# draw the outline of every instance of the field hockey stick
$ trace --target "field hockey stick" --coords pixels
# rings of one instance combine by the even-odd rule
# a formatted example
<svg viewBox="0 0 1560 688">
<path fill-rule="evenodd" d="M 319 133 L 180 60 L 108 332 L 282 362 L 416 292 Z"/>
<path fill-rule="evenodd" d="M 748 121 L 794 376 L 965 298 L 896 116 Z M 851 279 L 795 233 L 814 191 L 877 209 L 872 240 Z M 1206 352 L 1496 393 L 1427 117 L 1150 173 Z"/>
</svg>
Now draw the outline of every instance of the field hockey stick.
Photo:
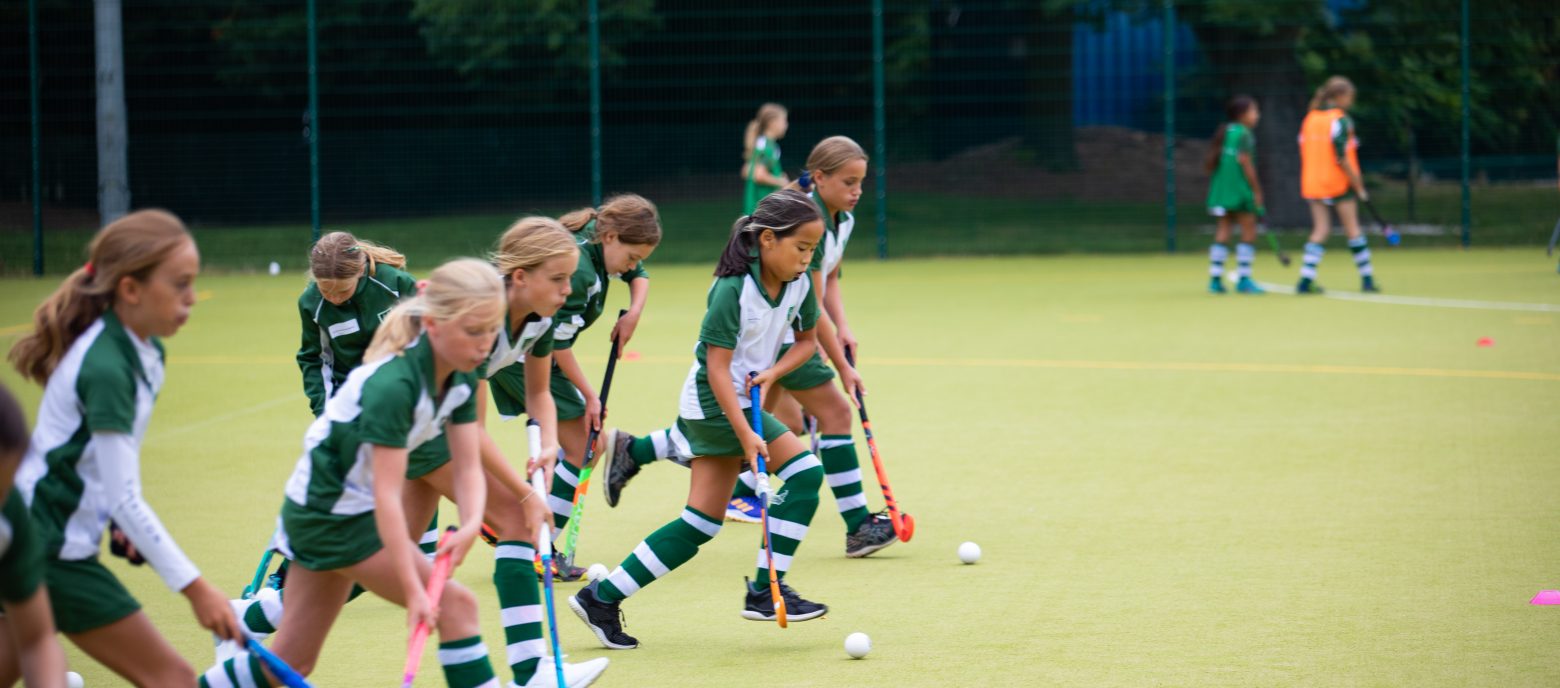
<svg viewBox="0 0 1560 688">
<path fill-rule="evenodd" d="M 575 493 L 570 516 L 561 549 L 563 557 L 571 558 L 575 552 L 584 506 L 584 498 L 588 491 L 595 458 L 595 449 L 600 433 L 600 428 L 592 428 L 589 432 L 578 487 Z M 601 423 L 606 419 L 606 405 L 619 353 L 619 341 L 614 337 L 611 342 L 610 352 L 601 389 L 600 399 L 601 405 Z M 619 320 L 627 314 L 627 308 L 619 311 Z"/>
<path fill-rule="evenodd" d="M 270 564 L 275 553 L 274 549 L 268 546 L 263 555 L 259 565 L 254 574 L 251 583 L 245 587 L 241 595 L 242 599 L 251 599 L 261 590 L 265 577 L 269 570 Z"/>
<path fill-rule="evenodd" d="M 1553 256 L 1554 251 L 1558 242 L 1560 242 L 1560 221 L 1557 221 L 1546 250 L 1546 256 Z"/>
<path fill-rule="evenodd" d="M 894 531 L 903 542 L 909 542 L 914 535 L 915 525 L 913 517 L 908 514 L 902 514 L 893 495 L 871 426 L 863 395 L 858 386 L 855 395 L 859 416 L 868 445 L 871 457 Z M 847 349 L 845 353 L 850 366 L 855 367 L 854 354 Z"/>
<path fill-rule="evenodd" d="M 443 548 L 458 529 L 454 526 L 448 526 L 440 538 L 438 545 L 440 552 L 436 558 L 427 586 L 427 597 L 430 608 L 437 609 L 446 583 L 453 567 L 452 552 Z M 410 688 L 413 684 L 431 628 L 426 622 L 420 621 L 415 627 L 409 640 L 406 660 L 403 675 L 402 688 Z"/>
<path fill-rule="evenodd" d="M 261 661 L 270 672 L 274 676 L 287 688 L 313 688 L 304 677 L 254 639 L 247 639 L 246 648 Z"/>
<path fill-rule="evenodd" d="M 1401 236 L 1392 225 L 1384 220 L 1375 207 L 1369 200 L 1364 200 L 1363 203 L 1375 221 L 1381 228 L 1384 236 L 1389 246 L 1398 246 L 1401 242 Z"/>
<path fill-rule="evenodd" d="M 1271 247 L 1277 259 L 1283 267 L 1288 267 L 1291 263 L 1291 258 L 1281 247 L 1275 234 L 1270 231 L 1265 222 L 1261 222 L 1258 229 L 1266 236 Z"/>
<path fill-rule="evenodd" d="M 787 620 L 784 600 L 780 592 L 778 576 L 774 568 L 773 551 L 770 531 L 769 510 L 771 490 L 765 457 L 762 453 L 758 453 L 754 464 L 757 485 L 756 490 L 760 500 L 762 526 L 763 530 L 763 543 L 769 575 L 769 583 L 773 606 L 779 628 L 787 628 Z M 758 373 L 749 372 L 752 430 L 763 438 L 763 414 L 761 404 L 761 387 L 751 383 Z"/>
<path fill-rule="evenodd" d="M 566 688 L 558 627 L 556 621 L 554 587 L 552 537 L 548 518 L 544 517 L 538 527 L 537 538 L 537 547 L 542 562 L 545 601 L 557 682 L 559 688 Z M 531 457 L 533 462 L 539 457 L 540 441 L 540 428 L 532 420 L 527 427 L 528 433 L 531 437 Z M 547 493 L 544 478 L 545 471 L 538 469 L 531 474 L 531 487 L 538 495 Z"/>
</svg>

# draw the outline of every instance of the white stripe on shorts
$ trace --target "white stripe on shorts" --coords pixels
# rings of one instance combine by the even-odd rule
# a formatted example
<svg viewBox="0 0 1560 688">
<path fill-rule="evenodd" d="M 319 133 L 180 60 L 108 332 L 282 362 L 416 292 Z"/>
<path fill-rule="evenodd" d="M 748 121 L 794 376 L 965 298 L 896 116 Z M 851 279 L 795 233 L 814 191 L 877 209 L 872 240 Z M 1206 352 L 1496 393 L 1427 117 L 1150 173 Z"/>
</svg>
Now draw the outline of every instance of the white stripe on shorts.
<svg viewBox="0 0 1560 688">
<path fill-rule="evenodd" d="M 666 575 L 670 571 L 648 545 L 642 541 L 632 550 L 632 555 L 657 579 Z"/>
<path fill-rule="evenodd" d="M 850 484 L 862 482 L 862 471 L 858 468 L 845 472 L 830 474 L 826 476 L 827 482 L 830 487 L 839 487 Z"/>
</svg>

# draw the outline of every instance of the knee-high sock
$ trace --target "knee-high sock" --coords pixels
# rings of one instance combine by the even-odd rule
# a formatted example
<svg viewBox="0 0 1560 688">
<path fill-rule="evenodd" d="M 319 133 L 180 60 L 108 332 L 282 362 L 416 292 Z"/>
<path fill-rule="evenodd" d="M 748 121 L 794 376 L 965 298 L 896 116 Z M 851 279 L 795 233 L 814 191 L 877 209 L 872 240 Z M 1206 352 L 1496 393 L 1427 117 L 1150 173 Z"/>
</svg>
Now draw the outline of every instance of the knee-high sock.
<svg viewBox="0 0 1560 688">
<path fill-rule="evenodd" d="M 710 541 L 721 530 L 722 520 L 702 513 L 695 509 L 685 506 L 681 515 L 652 533 L 633 550 L 608 577 L 598 585 L 598 597 L 604 601 L 613 602 L 625 599 L 694 557 L 702 545 Z"/>
<path fill-rule="evenodd" d="M 1238 277 L 1248 279 L 1252 276 L 1252 266 L 1255 256 L 1255 248 L 1253 244 L 1247 243 L 1239 243 L 1236 247 L 1237 271 Z"/>
<path fill-rule="evenodd" d="M 1373 269 L 1371 261 L 1371 253 L 1368 246 L 1366 237 L 1362 234 L 1348 241 L 1348 245 L 1353 256 L 1360 277 L 1369 277 L 1373 275 Z"/>
<path fill-rule="evenodd" d="M 549 508 L 553 514 L 553 527 L 561 530 L 568 521 L 571 514 L 574 497 L 578 487 L 579 479 L 579 471 L 560 458 L 555 467 L 555 471 L 547 500 Z"/>
<path fill-rule="evenodd" d="M 1307 279 L 1315 279 L 1317 275 L 1317 269 L 1323 257 L 1325 250 L 1322 244 L 1313 242 L 1308 242 L 1305 246 L 1302 261 L 1302 266 L 1300 272 L 1301 277 Z"/>
<path fill-rule="evenodd" d="M 820 461 L 809 452 L 804 452 L 786 463 L 777 475 L 786 482 L 784 488 L 776 492 L 770 503 L 768 528 L 776 573 L 783 577 L 790 567 L 791 561 L 806 534 L 819 502 L 818 492 L 824 479 L 824 470 Z M 757 571 L 754 581 L 766 581 L 768 577 L 768 561 L 761 541 L 757 556 Z"/>
<path fill-rule="evenodd" d="M 738 482 L 733 491 L 733 498 L 743 498 L 756 496 L 757 484 L 756 477 L 751 469 L 740 472 Z"/>
<path fill-rule="evenodd" d="M 271 688 L 272 684 L 266 678 L 262 670 L 260 659 L 246 650 L 238 653 L 233 657 L 219 662 L 199 677 L 198 684 L 199 688 Z"/>
<path fill-rule="evenodd" d="M 543 638 L 543 613 L 534 562 L 536 554 L 532 543 L 520 541 L 502 541 L 496 546 L 493 579 L 498 594 L 505 637 L 507 659 L 517 684 L 524 685 L 535 672 L 538 661 L 545 653 Z"/>
<path fill-rule="evenodd" d="M 437 545 L 440 534 L 438 523 L 438 514 L 436 510 L 427 528 L 419 540 L 419 549 L 430 561 L 434 556 L 437 549 Z"/>
<path fill-rule="evenodd" d="M 479 635 L 473 637 L 444 642 L 439 645 L 438 655 L 447 685 L 451 688 L 499 688 L 499 683 L 495 676 L 489 660 L 487 650 Z"/>
<path fill-rule="evenodd" d="M 1225 262 L 1229 254 L 1229 249 L 1225 244 L 1219 243 L 1214 243 L 1210 245 L 1209 254 L 1209 259 L 1210 263 L 1209 274 L 1212 277 L 1221 277 L 1224 273 L 1224 268 Z"/>
<path fill-rule="evenodd" d="M 863 491 L 861 470 L 853 439 L 850 435 L 822 435 L 819 440 L 819 446 L 823 468 L 848 532 L 852 531 L 869 516 L 866 497 Z"/>
</svg>

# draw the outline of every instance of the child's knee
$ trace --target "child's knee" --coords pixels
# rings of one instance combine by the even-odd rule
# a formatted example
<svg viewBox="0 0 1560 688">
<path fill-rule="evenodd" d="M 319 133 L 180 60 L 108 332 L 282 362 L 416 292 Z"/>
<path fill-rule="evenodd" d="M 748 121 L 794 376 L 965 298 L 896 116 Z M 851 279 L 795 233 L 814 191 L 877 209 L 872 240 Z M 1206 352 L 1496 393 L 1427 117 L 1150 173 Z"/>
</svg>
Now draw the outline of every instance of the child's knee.
<svg viewBox="0 0 1560 688">
<path fill-rule="evenodd" d="M 441 638 L 447 640 L 469 637 L 478 633 L 477 610 L 477 601 L 474 593 L 462 585 L 453 581 L 448 581 L 440 599 L 438 624 Z"/>
</svg>

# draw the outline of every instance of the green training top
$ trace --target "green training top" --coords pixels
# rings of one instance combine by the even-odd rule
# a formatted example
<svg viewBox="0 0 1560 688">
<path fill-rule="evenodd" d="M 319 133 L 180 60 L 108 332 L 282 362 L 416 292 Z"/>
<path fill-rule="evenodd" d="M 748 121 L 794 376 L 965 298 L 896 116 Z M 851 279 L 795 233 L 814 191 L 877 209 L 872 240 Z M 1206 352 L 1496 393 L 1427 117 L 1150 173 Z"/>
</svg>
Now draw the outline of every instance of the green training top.
<svg viewBox="0 0 1560 688">
<path fill-rule="evenodd" d="M 360 276 L 354 295 L 338 306 L 323 298 L 316 282 L 309 284 L 298 300 L 302 329 L 301 345 L 296 358 L 302 374 L 304 390 L 314 415 L 319 417 L 327 400 L 344 382 L 351 370 L 362 364 L 362 358 L 383 318 L 399 300 L 416 294 L 416 280 L 404 271 L 379 263 L 373 274 Z"/>
<path fill-rule="evenodd" d="M 34 530 L 25 503 L 17 489 L 13 487 L 6 496 L 0 511 L 0 600 L 7 602 L 21 602 L 29 598 L 37 591 L 42 580 L 44 565 L 43 545 Z"/>
<path fill-rule="evenodd" d="M 414 449 L 442 434 L 446 423 L 470 423 L 476 420 L 475 387 L 478 380 L 473 372 L 453 372 L 440 395 L 434 369 L 432 348 L 425 333 L 399 354 L 372 361 L 353 369 L 338 392 L 328 400 L 323 414 L 310 425 L 305 438 L 305 450 L 287 484 L 285 497 L 297 506 L 324 513 L 350 516 L 374 510 L 372 446 Z"/>
<path fill-rule="evenodd" d="M 1207 204 L 1209 208 L 1221 208 L 1242 211 L 1253 206 L 1254 192 L 1239 161 L 1240 154 L 1251 156 L 1255 165 L 1254 135 L 1241 123 L 1232 122 L 1226 125 L 1223 144 L 1215 171 L 1210 182 Z"/>
<path fill-rule="evenodd" d="M 707 295 L 707 311 L 704 317 L 695 351 L 696 360 L 686 379 L 679 405 L 679 415 L 686 419 L 720 418 L 724 414 L 710 386 L 706 370 L 706 346 L 715 346 L 732 350 L 730 376 L 741 406 L 745 409 L 751 404 L 744 390 L 747 373 L 766 370 L 775 364 L 788 334 L 812 329 L 818 320 L 818 308 L 807 273 L 783 285 L 778 299 L 770 299 L 763 289 L 759 274 L 761 262 L 754 257 L 749 273 L 716 278 Z"/>
<path fill-rule="evenodd" d="M 754 178 L 754 169 L 762 164 L 776 179 L 783 174 L 778 143 L 769 141 L 767 137 L 759 136 L 755 142 L 752 157 L 748 164 L 748 172 L 746 182 L 746 192 L 743 215 L 751 215 L 759 202 L 763 198 L 779 189 L 780 187 L 757 182 Z"/>
</svg>

